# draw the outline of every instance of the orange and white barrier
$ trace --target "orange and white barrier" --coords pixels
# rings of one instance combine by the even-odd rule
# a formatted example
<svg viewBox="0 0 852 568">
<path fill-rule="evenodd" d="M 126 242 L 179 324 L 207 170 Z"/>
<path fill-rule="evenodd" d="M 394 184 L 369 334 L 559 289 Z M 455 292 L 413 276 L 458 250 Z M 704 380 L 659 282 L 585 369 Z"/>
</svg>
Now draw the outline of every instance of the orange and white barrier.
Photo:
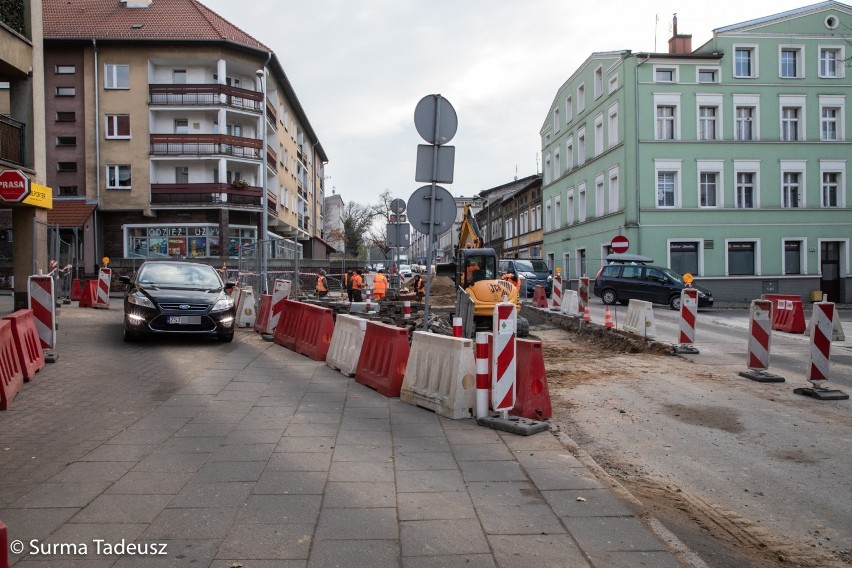
<svg viewBox="0 0 852 568">
<path fill-rule="evenodd" d="M 523 417 L 532 420 L 546 420 L 552 417 L 552 408 L 547 381 L 541 341 L 517 339 L 517 365 L 520 370 L 517 375 L 517 398 L 510 415 Z"/>
<path fill-rule="evenodd" d="M 551 310 L 557 311 L 561 311 L 562 299 L 562 280 L 561 273 L 558 272 L 554 278 L 551 297 L 552 303 Z"/>
<path fill-rule="evenodd" d="M 544 286 L 538 285 L 534 287 L 534 292 L 532 302 L 532 306 L 538 308 L 542 308 L 546 309 L 548 307 L 548 303 Z"/>
<path fill-rule="evenodd" d="M 268 324 L 265 333 L 270 334 L 274 334 L 280 320 L 284 305 L 284 301 L 289 297 L 291 288 L 291 281 L 276 278 L 272 295 L 272 305 Z"/>
<path fill-rule="evenodd" d="M 92 307 L 95 308 L 108 309 L 110 306 L 109 296 L 110 292 L 111 278 L 111 269 L 103 266 L 99 271 L 97 283 L 96 295 L 93 299 Z"/>
<path fill-rule="evenodd" d="M 476 379 L 476 418 L 478 419 L 487 417 L 489 408 L 489 394 L 490 390 L 489 361 L 490 356 L 489 349 L 489 334 L 486 332 L 477 332 L 475 339 Z"/>
<path fill-rule="evenodd" d="M 680 344 L 675 348 L 676 352 L 682 354 L 698 354 L 699 350 L 694 345 L 698 303 L 698 289 L 687 287 L 681 291 L 680 323 L 678 343 Z"/>
<path fill-rule="evenodd" d="M 236 327 L 253 327 L 256 319 L 256 304 L 252 286 L 247 286 L 241 289 L 237 302 L 237 318 Z"/>
<path fill-rule="evenodd" d="M 563 315 L 574 317 L 578 317 L 584 314 L 582 313 L 579 307 L 578 291 L 570 290 L 566 290 L 563 295 L 562 305 L 560 310 Z"/>
<path fill-rule="evenodd" d="M 56 308 L 54 290 L 54 280 L 52 276 L 42 275 L 40 276 L 30 276 L 28 284 L 28 308 L 33 311 L 34 323 L 43 349 L 51 349 L 56 347 Z"/>
<path fill-rule="evenodd" d="M 821 400 L 847 400 L 850 396 L 842 391 L 824 388 L 824 384 L 828 381 L 833 321 L 835 309 L 834 303 L 824 301 L 813 304 L 813 309 L 810 326 L 812 330 L 810 341 L 810 348 L 807 380 L 812 384 L 814 388 L 800 388 L 794 389 L 794 393 L 808 396 Z"/>
<path fill-rule="evenodd" d="M 740 372 L 739 375 L 758 382 L 785 382 L 784 378 L 768 372 L 770 356 L 773 302 L 768 300 L 752 300 L 750 309 L 749 335 L 747 364 L 748 370 Z"/>
<path fill-rule="evenodd" d="M 41 341 L 36 330 L 32 309 L 22 309 L 5 316 L 3 318 L 11 323 L 11 330 L 18 359 L 22 368 L 24 380 L 29 381 L 35 377 L 36 373 L 45 367 L 46 361 L 44 351 L 41 345 Z"/>
<path fill-rule="evenodd" d="M 514 406 L 516 397 L 516 376 L 517 372 L 516 355 L 516 326 L 517 316 L 514 304 L 502 301 L 495 306 L 493 321 L 494 347 L 491 355 L 492 379 L 491 405 L 493 410 L 501 412 L 504 418 Z"/>
<path fill-rule="evenodd" d="M 264 334 L 269 324 L 269 318 L 271 310 L 271 304 L 272 296 L 268 294 L 261 294 L 259 299 L 257 313 L 253 329 L 257 333 Z"/>
<path fill-rule="evenodd" d="M 11 401 L 22 388 L 24 380 L 23 370 L 17 352 L 16 344 L 12 330 L 12 325 L 11 321 L 1 320 L 0 325 L 0 410 L 7 410 Z M 5 551 L 0 550 L 0 561 Z M 0 547 L 5 543 L 0 539 Z M 2 568 L 2 562 L 0 562 L 0 568 Z M 0 527 L 4 528 L 0 522 Z"/>
<path fill-rule="evenodd" d="M 578 295 L 578 299 L 579 311 L 584 313 L 586 308 L 589 303 L 589 297 L 590 281 L 589 277 L 579 277 Z"/>
<path fill-rule="evenodd" d="M 275 330 L 273 341 L 276 344 L 294 351 L 302 318 L 304 313 L 301 302 L 284 299 L 280 319 Z"/>
<path fill-rule="evenodd" d="M 375 322 L 368 322 L 363 344 L 356 371 L 356 382 L 372 388 L 386 397 L 399 397 L 403 378 L 405 373 L 410 350 L 408 339 L 408 329 Z"/>
<path fill-rule="evenodd" d="M 297 333 L 297 339 L 295 345 L 295 351 L 307 356 L 316 361 L 325 361 L 329 348 L 334 329 L 334 323 L 333 310 L 329 308 L 303 303 L 301 307 L 303 314 Z"/>
<path fill-rule="evenodd" d="M 476 395 L 474 376 L 475 372 L 475 361 L 470 339 L 452 337 L 415 330 L 399 397 L 402 402 L 431 410 L 437 414 L 452 419 L 471 418 L 474 414 Z"/>
<path fill-rule="evenodd" d="M 645 338 L 656 338 L 656 328 L 652 302 L 630 299 L 628 306 L 628 310 L 626 320 L 624 324 L 624 330 L 635 334 Z"/>
</svg>

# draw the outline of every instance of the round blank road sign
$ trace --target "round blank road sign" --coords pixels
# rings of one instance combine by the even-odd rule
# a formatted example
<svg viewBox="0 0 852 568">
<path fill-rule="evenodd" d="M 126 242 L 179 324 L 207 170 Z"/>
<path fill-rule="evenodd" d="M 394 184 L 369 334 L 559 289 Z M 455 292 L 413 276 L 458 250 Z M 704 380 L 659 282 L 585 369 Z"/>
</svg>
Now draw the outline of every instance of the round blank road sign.
<svg viewBox="0 0 852 568">
<path fill-rule="evenodd" d="M 622 235 L 617 235 L 612 239 L 611 244 L 612 251 L 619 254 L 627 252 L 629 245 L 629 241 L 627 237 Z"/>
<path fill-rule="evenodd" d="M 424 234 L 429 234 L 429 229 L 431 202 L 431 185 L 424 185 L 413 192 L 408 202 L 408 218 L 412 228 Z M 443 234 L 451 228 L 455 220 L 457 211 L 455 201 L 451 193 L 443 187 L 435 185 L 435 198 L 434 218 L 432 219 L 433 235 Z"/>
<path fill-rule="evenodd" d="M 448 143 L 456 134 L 458 123 L 457 115 L 452 105 L 440 95 L 427 95 L 420 100 L 415 108 L 414 119 L 416 129 L 423 139 L 430 144 L 441 145 Z"/>
</svg>

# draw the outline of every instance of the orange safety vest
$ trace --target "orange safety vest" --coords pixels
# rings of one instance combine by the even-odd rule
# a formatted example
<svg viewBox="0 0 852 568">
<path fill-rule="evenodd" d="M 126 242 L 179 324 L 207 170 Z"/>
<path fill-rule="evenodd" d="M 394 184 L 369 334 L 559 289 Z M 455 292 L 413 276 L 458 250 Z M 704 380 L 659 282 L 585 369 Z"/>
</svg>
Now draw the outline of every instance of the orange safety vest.
<svg viewBox="0 0 852 568">
<path fill-rule="evenodd" d="M 480 269 L 479 265 L 474 264 L 467 266 L 466 273 L 466 279 L 468 284 L 469 284 L 474 272 Z"/>
<path fill-rule="evenodd" d="M 425 283 L 426 285 L 425 279 L 421 278 L 418 282 L 417 288 L 417 292 L 425 292 Z"/>
<path fill-rule="evenodd" d="M 316 289 L 317 292 L 327 292 L 328 290 L 327 281 L 325 276 L 320 275 L 317 280 Z"/>
<path fill-rule="evenodd" d="M 375 275 L 373 282 L 373 289 L 374 293 L 379 294 L 383 294 L 386 292 L 388 283 L 387 277 L 383 273 L 379 273 Z"/>
<path fill-rule="evenodd" d="M 360 290 L 365 288 L 363 277 L 355 273 L 352 277 L 352 288 L 356 290 Z"/>
</svg>

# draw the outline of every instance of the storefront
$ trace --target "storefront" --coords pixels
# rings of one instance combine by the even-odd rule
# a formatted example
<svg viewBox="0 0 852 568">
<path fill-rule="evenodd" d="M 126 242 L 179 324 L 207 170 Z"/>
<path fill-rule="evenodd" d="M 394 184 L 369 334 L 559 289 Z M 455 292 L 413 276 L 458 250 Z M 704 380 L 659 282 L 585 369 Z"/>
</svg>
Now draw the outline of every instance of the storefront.
<svg viewBox="0 0 852 568">
<path fill-rule="evenodd" d="M 123 226 L 125 257 L 130 258 L 167 258 L 172 257 L 203 258 L 227 256 L 235 258 L 239 256 L 239 247 L 256 243 L 257 227 L 233 225 L 228 228 L 228 234 L 223 238 L 219 225 L 211 224 L 160 224 L 158 225 L 127 225 Z"/>
</svg>

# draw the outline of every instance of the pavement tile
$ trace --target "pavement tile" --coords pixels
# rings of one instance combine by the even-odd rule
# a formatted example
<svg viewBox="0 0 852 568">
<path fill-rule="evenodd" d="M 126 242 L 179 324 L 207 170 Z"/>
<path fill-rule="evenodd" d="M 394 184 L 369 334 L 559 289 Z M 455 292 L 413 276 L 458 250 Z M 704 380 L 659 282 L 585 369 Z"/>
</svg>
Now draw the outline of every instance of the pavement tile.
<svg viewBox="0 0 852 568">
<path fill-rule="evenodd" d="M 427 422 L 399 423 L 392 420 L 393 428 L 393 436 L 395 440 L 403 438 L 436 437 L 445 435 L 439 422 L 435 420 Z"/>
<path fill-rule="evenodd" d="M 514 460 L 513 456 L 502 442 L 497 443 L 467 444 L 451 446 L 453 453 L 458 461 L 487 461 Z"/>
<path fill-rule="evenodd" d="M 390 422 L 389 418 L 378 418 L 374 419 L 366 418 L 358 418 L 344 417 L 341 423 L 340 428 L 341 431 L 390 431 Z"/>
<path fill-rule="evenodd" d="M 43 541 L 65 523 L 80 510 L 75 508 L 29 509 L 0 509 L 0 517 L 7 526 L 8 530 L 8 541 L 21 540 L 26 543 L 33 539 Z M 9 551 L 9 564 L 13 565 L 22 556 Z"/>
<path fill-rule="evenodd" d="M 314 524 L 237 524 L 232 527 L 218 551 L 217 558 L 226 559 L 239 559 L 248 568 L 246 561 L 250 559 L 307 559 L 312 539 Z"/>
<path fill-rule="evenodd" d="M 210 564 L 220 545 L 222 539 L 159 539 L 155 540 L 145 538 L 136 540 L 141 543 L 145 542 L 161 544 L 165 544 L 167 556 L 123 556 L 114 564 L 114 568 L 149 568 L 153 566 L 160 568 L 197 568 Z"/>
<path fill-rule="evenodd" d="M 441 555 L 419 556 L 406 556 L 402 558 L 402 568 L 435 568 L 458 567 L 462 566 L 466 568 L 495 568 L 496 565 L 491 554 L 462 554 L 458 555 Z"/>
<path fill-rule="evenodd" d="M 108 462 L 116 462 L 127 461 L 138 462 L 156 450 L 158 446 L 153 444 L 128 444 L 124 445 L 114 444 L 103 444 L 82 457 L 77 461 Z"/>
<path fill-rule="evenodd" d="M 536 450 L 513 450 L 511 453 L 524 468 L 529 469 L 556 468 L 567 467 L 569 468 L 586 469 L 582 463 L 567 450 L 555 451 L 546 450 L 542 451 Z"/>
<path fill-rule="evenodd" d="M 475 505 L 480 504 L 488 504 L 492 502 L 499 502 L 509 506 L 521 506 L 527 504 L 539 505 L 545 502 L 538 489 L 531 482 L 515 482 L 472 482 L 467 484 L 468 491 Z"/>
<path fill-rule="evenodd" d="M 308 568 L 335 568 L 350 567 L 354 568 L 375 567 L 395 567 L 399 565 L 400 559 L 399 543 L 395 540 L 339 540 L 329 541 L 317 540 L 313 546 L 308 564 Z"/>
<path fill-rule="evenodd" d="M 174 437 L 169 439 L 159 446 L 155 453 L 159 454 L 172 453 L 203 453 L 208 454 L 213 452 L 219 448 L 226 439 L 223 437 Z"/>
<path fill-rule="evenodd" d="M 393 437 L 390 431 L 342 431 L 337 435 L 336 444 L 343 445 L 356 445 L 361 444 L 379 446 L 387 446 L 392 447 L 393 443 Z"/>
<path fill-rule="evenodd" d="M 336 436 L 340 427 L 339 424 L 306 424 L 290 423 L 284 431 L 284 437 L 296 436 L 297 437 L 313 436 L 322 437 L 331 437 Z"/>
<path fill-rule="evenodd" d="M 603 489 L 605 486 L 586 469 L 572 468 L 568 469 L 564 468 L 548 468 L 544 469 L 528 469 L 526 472 L 540 490 L 569 490 L 592 489 Z"/>
<path fill-rule="evenodd" d="M 198 413 L 191 421 L 192 424 L 212 424 L 216 423 L 227 424 L 238 424 L 247 414 L 247 412 L 219 412 L 215 410 L 211 410 L 205 409 Z"/>
<path fill-rule="evenodd" d="M 591 555 L 593 552 L 636 551 L 665 551 L 663 544 L 657 540 L 639 519 L 634 517 L 601 517 L 571 518 L 563 518 L 566 527 L 582 549 Z"/>
<path fill-rule="evenodd" d="M 168 504 L 168 508 L 197 508 L 220 507 L 243 507 L 254 487 L 254 483 L 248 482 L 225 482 L 221 483 L 187 483 Z"/>
<path fill-rule="evenodd" d="M 531 566 L 562 566 L 574 568 L 589 567 L 580 549 L 570 537 L 564 534 L 532 535 L 491 535 L 487 537 L 492 547 L 494 556 L 500 568 L 527 568 Z M 611 564 L 596 564 L 596 566 L 606 566 L 610 568 Z"/>
<path fill-rule="evenodd" d="M 460 461 L 458 462 L 465 480 L 468 482 L 478 482 L 485 481 L 492 482 L 515 481 L 525 481 L 528 479 L 526 475 L 522 470 L 517 462 L 513 461 Z"/>
<path fill-rule="evenodd" d="M 327 471 L 317 472 L 291 471 L 284 472 L 264 471 L 254 488 L 253 493 L 263 495 L 286 494 L 311 494 L 322 495 L 324 490 L 328 475 Z"/>
<path fill-rule="evenodd" d="M 323 508 L 351 508 L 362 507 L 366 508 L 377 507 L 396 507 L 397 501 L 395 483 L 391 482 L 329 482 L 325 487 L 323 503 Z"/>
<path fill-rule="evenodd" d="M 210 457 L 210 462 L 225 461 L 264 461 L 269 459 L 275 448 L 276 444 L 271 443 L 269 444 L 255 444 L 237 445 L 235 444 L 222 446 L 215 451 Z"/>
<path fill-rule="evenodd" d="M 142 535 L 142 539 L 165 540 L 222 539 L 227 534 L 241 510 L 241 507 L 217 507 L 213 508 L 175 508 L 163 509 L 160 513 L 151 523 Z"/>
<path fill-rule="evenodd" d="M 323 507 L 316 530 L 315 536 L 316 540 L 382 540 L 389 539 L 394 540 L 399 538 L 397 518 L 397 512 L 395 508 L 358 508 L 352 509 Z"/>
<path fill-rule="evenodd" d="M 103 481 L 116 481 L 136 464 L 132 462 L 75 462 L 70 464 L 51 478 L 50 482 L 63 483 Z"/>
<path fill-rule="evenodd" d="M 9 508 L 55 508 L 60 507 L 81 508 L 86 506 L 96 497 L 105 491 L 110 485 L 109 481 L 93 482 L 59 483 L 42 483 L 37 485 L 25 494 L 10 504 Z"/>
<path fill-rule="evenodd" d="M 274 453 L 268 461 L 267 468 L 268 471 L 328 471 L 331 463 L 332 451 L 330 448 L 327 452 L 300 452 Z"/>
<path fill-rule="evenodd" d="M 397 471 L 418 470 L 441 470 L 458 469 L 458 465 L 452 453 L 448 451 L 432 453 L 404 453 L 397 451 L 395 457 L 395 467 Z"/>
<path fill-rule="evenodd" d="M 515 450 L 519 450 L 540 451 L 544 450 L 557 451 L 564 451 L 564 446 L 560 443 L 558 439 L 548 432 L 544 432 L 531 436 L 520 436 L 513 434 L 502 432 L 499 435 L 510 449 Z"/>
<path fill-rule="evenodd" d="M 131 430 L 150 430 L 167 431 L 173 433 L 182 428 L 192 418 L 186 417 L 165 417 L 158 415 L 153 415 L 149 415 L 133 423 L 128 429 Z"/>
<path fill-rule="evenodd" d="M 405 521 L 399 523 L 401 549 L 403 557 L 412 556 L 453 555 L 462 555 L 482 553 L 491 553 L 478 519 L 445 520 L 439 520 Z"/>
<path fill-rule="evenodd" d="M 198 471 L 194 477 L 192 482 L 199 483 L 206 483 L 249 481 L 256 482 L 259 478 L 267 462 L 259 461 L 252 462 L 212 462 L 204 464 Z"/>
<path fill-rule="evenodd" d="M 216 437 L 227 436 L 235 428 L 235 424 L 223 423 L 198 423 L 192 422 L 182 427 L 174 433 L 175 437 Z"/>
<path fill-rule="evenodd" d="M 466 487 L 460 471 L 456 470 L 403 470 L 397 472 L 396 480 L 398 493 L 444 492 L 465 491 Z"/>
<path fill-rule="evenodd" d="M 389 462 L 378 463 L 362 462 L 332 462 L 328 477 L 329 481 L 365 481 L 390 482 L 394 480 L 394 472 L 393 463 Z"/>
<path fill-rule="evenodd" d="M 436 436 L 434 437 L 422 437 L 394 438 L 394 448 L 397 453 L 409 454 L 416 453 L 426 453 L 450 451 L 450 446 L 444 436 Z"/>
<path fill-rule="evenodd" d="M 293 414 L 291 423 L 296 424 L 338 424 L 341 420 L 341 416 L 339 412 L 308 412 L 298 411 Z"/>
<path fill-rule="evenodd" d="M 322 495 L 289 495 L 281 494 L 277 495 L 253 495 L 249 496 L 237 521 L 242 524 L 295 524 L 315 523 L 320 511 L 320 506 L 323 501 Z"/>
<path fill-rule="evenodd" d="M 122 445 L 131 444 L 148 444 L 159 445 L 171 437 L 172 432 L 165 430 L 131 430 L 127 429 L 117 434 L 106 441 L 105 444 L 118 444 Z"/>
<path fill-rule="evenodd" d="M 621 516 L 632 516 L 632 510 L 622 501 L 607 489 L 590 489 L 586 490 L 559 490 L 555 491 L 545 490 L 540 492 L 556 514 L 561 517 Z"/>
<path fill-rule="evenodd" d="M 282 434 L 292 421 L 290 417 L 246 417 L 237 425 L 236 429 L 245 430 L 273 430 L 280 434 Z"/>
<path fill-rule="evenodd" d="M 346 405 L 343 412 L 343 417 L 347 419 L 390 419 L 390 410 L 385 406 L 366 407 L 358 406 L 352 406 Z"/>
<path fill-rule="evenodd" d="M 198 471 L 209 457 L 209 453 L 196 453 L 156 453 L 147 457 L 133 467 L 133 471 L 142 472 L 177 473 L 194 472 Z"/>
<path fill-rule="evenodd" d="M 60 544 L 77 543 L 86 543 L 87 557 L 99 559 L 96 555 L 99 548 L 103 552 L 106 544 L 112 545 L 121 541 L 132 542 L 145 530 L 148 524 L 138 523 L 66 523 L 55 532 L 44 542 Z M 104 541 L 104 543 L 96 543 L 95 539 Z"/>
<path fill-rule="evenodd" d="M 476 512 L 468 494 L 462 490 L 452 492 L 398 493 L 398 513 L 401 521 L 416 520 L 431 520 L 476 518 Z"/>
<path fill-rule="evenodd" d="M 150 523 L 166 506 L 173 497 L 169 495 L 143 495 L 105 494 L 96 498 L 87 506 L 80 511 L 70 522 L 74 523 Z"/>
<path fill-rule="evenodd" d="M 87 557 L 64 557 L 57 559 L 44 559 L 33 557 L 29 557 L 13 565 L 19 568 L 108 568 L 114 565 L 115 558 L 103 558 L 95 559 Z"/>
<path fill-rule="evenodd" d="M 223 445 L 239 444 L 253 444 L 278 443 L 282 436 L 281 429 L 244 429 L 236 428 L 222 442 Z"/>
<path fill-rule="evenodd" d="M 476 444 L 502 444 L 503 442 L 497 431 L 472 425 L 470 428 L 458 429 L 447 429 L 445 433 L 448 441 L 453 445 Z"/>
<path fill-rule="evenodd" d="M 507 505 L 498 501 L 489 501 L 485 502 L 480 500 L 473 502 L 485 532 L 490 535 L 501 534 L 522 535 L 564 534 L 564 529 L 558 517 L 554 514 L 546 503 L 530 503 L 511 505 Z"/>
<path fill-rule="evenodd" d="M 291 406 L 294 412 L 298 405 L 302 397 L 294 397 L 283 395 L 267 395 L 260 396 L 254 408 L 260 407 L 291 408 Z"/>
<path fill-rule="evenodd" d="M 130 471 L 113 484 L 105 493 L 109 494 L 176 495 L 181 489 L 192 478 L 193 472 L 176 473 L 172 472 L 146 472 Z"/>
<path fill-rule="evenodd" d="M 332 461 L 353 462 L 364 461 L 377 462 L 390 461 L 393 456 L 393 451 L 390 444 L 382 446 L 368 445 L 343 445 L 339 444 L 335 446 Z"/>
<path fill-rule="evenodd" d="M 211 394 L 182 394 L 180 395 L 173 395 L 162 405 L 166 407 L 175 406 L 204 406 L 216 398 Z"/>
<path fill-rule="evenodd" d="M 605 566 L 608 568 L 681 568 L 682 565 L 676 560 L 673 554 L 667 551 L 652 551 L 608 552 L 592 551 L 587 553 L 594 566 Z"/>
<path fill-rule="evenodd" d="M 247 568 L 307 568 L 307 559 L 300 559 L 296 560 L 290 559 L 261 560 L 254 559 L 250 563 L 243 565 Z M 233 568 L 236 563 L 243 564 L 243 559 L 215 559 L 209 566 L 209 568 Z"/>
</svg>

